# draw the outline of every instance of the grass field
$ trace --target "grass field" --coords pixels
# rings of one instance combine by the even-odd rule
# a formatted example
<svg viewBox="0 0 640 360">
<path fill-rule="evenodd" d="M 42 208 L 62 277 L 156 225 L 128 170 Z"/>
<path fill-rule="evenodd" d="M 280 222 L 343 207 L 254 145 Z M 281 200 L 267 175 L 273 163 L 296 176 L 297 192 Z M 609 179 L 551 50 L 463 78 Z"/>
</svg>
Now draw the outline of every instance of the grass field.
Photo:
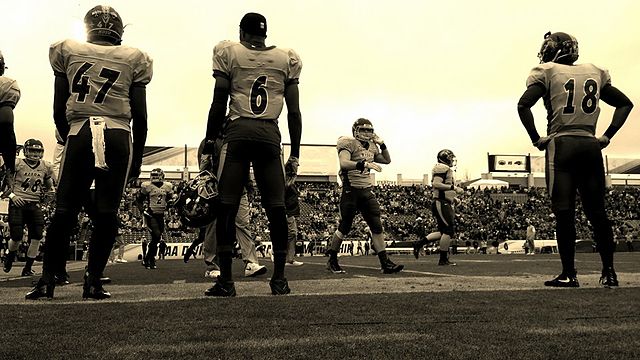
<svg viewBox="0 0 640 360">
<path fill-rule="evenodd" d="M 617 290 L 598 287 L 600 264 L 598 254 L 579 254 L 576 262 L 581 289 L 550 289 L 542 286 L 543 281 L 557 275 L 560 265 L 557 255 L 457 255 L 451 258 L 459 264 L 455 267 L 439 267 L 435 256 L 415 258 L 396 254 L 393 261 L 405 264 L 405 271 L 391 275 L 380 274 L 376 256 L 342 257 L 341 262 L 348 274 L 335 275 L 325 271 L 325 257 L 305 257 L 303 267 L 286 267 L 292 294 L 281 297 L 270 296 L 268 281 L 270 273 L 256 278 L 244 278 L 240 260 L 233 263 L 238 296 L 234 298 L 207 298 L 202 294 L 211 284 L 203 277 L 204 267 L 200 260 L 192 260 L 187 265 L 178 260 L 159 261 L 158 270 L 145 270 L 139 262 L 107 266 L 106 273 L 114 282 L 106 287 L 114 296 L 108 301 L 81 301 L 82 262 L 69 263 L 72 284 L 56 288 L 55 300 L 28 302 L 23 299 L 33 279 L 11 276 L 19 273 L 20 265 L 0 281 L 0 303 L 3 337 L 0 347 L 0 359 L 349 359 L 412 359 L 425 358 L 448 359 L 639 359 L 640 350 L 640 253 L 616 253 L 616 266 L 621 286 Z M 262 263 L 272 269 L 270 259 Z"/>
</svg>

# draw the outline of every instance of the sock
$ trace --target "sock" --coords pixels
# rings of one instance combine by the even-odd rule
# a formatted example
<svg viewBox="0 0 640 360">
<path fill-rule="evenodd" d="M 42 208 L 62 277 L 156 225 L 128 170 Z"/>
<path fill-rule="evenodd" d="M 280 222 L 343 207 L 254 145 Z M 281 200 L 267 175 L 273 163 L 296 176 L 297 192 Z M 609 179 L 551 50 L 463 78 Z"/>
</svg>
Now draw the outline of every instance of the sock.
<svg viewBox="0 0 640 360">
<path fill-rule="evenodd" d="M 232 253 L 222 252 L 218 254 L 218 261 L 220 269 L 220 276 L 223 281 L 229 283 L 233 283 L 232 276 Z"/>
<path fill-rule="evenodd" d="M 24 270 L 26 271 L 30 271 L 35 260 L 35 258 L 33 258 L 27 257 L 26 260 Z"/>
<path fill-rule="evenodd" d="M 440 261 L 442 262 L 446 262 L 448 259 L 448 251 L 444 251 L 440 250 Z"/>
<path fill-rule="evenodd" d="M 285 265 L 286 259 L 286 254 L 283 254 L 279 252 L 278 252 L 274 254 L 274 269 L 273 278 L 277 279 L 281 279 L 284 278 Z"/>
<path fill-rule="evenodd" d="M 386 261 L 387 263 L 388 257 L 386 253 L 386 250 L 384 250 L 377 253 L 379 260 L 381 264 L 382 265 L 384 265 Z"/>
</svg>

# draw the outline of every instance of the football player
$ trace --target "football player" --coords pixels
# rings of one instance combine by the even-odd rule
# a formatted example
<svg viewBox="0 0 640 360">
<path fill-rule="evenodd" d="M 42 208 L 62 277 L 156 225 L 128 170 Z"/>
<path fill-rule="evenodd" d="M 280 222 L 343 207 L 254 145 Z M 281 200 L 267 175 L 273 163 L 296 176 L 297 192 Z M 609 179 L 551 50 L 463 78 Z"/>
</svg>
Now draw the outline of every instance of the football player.
<svg viewBox="0 0 640 360">
<path fill-rule="evenodd" d="M 329 258 L 326 269 L 334 273 L 345 273 L 338 261 L 338 255 L 342 241 L 347 236 L 351 229 L 355 215 L 359 212 L 369 227 L 372 235 L 372 244 L 379 258 L 382 272 L 386 274 L 396 273 L 402 270 L 404 266 L 393 263 L 387 255 L 381 216 L 380 206 L 372 190 L 373 185 L 370 171 L 383 171 L 378 163 L 387 164 L 391 163 L 390 153 L 381 137 L 375 134 L 373 126 L 370 120 L 363 118 L 359 118 L 352 125 L 352 137 L 344 136 L 339 138 L 337 142 L 337 149 L 340 166 L 339 174 L 342 181 L 342 190 L 340 202 L 340 220 L 338 228 L 332 236 L 327 252 Z"/>
<path fill-rule="evenodd" d="M 52 164 L 42 159 L 44 152 L 44 148 L 41 140 L 30 139 L 25 142 L 23 149 L 25 158 L 16 160 L 14 177 L 11 182 L 12 188 L 8 196 L 10 198 L 8 219 L 11 239 L 8 244 L 8 250 L 3 269 L 6 273 L 10 272 L 18 250 L 23 238 L 25 225 L 27 226 L 28 232 L 29 245 L 26 256 L 26 263 L 22 271 L 22 276 L 31 276 L 35 274 L 31 268 L 39 251 L 40 243 L 43 237 L 44 223 L 44 217 L 40 203 L 45 191 L 51 190 L 53 186 L 53 178 L 54 174 Z"/>
<path fill-rule="evenodd" d="M 438 152 L 437 157 L 437 161 L 432 170 L 432 192 L 433 196 L 432 209 L 432 213 L 437 223 L 437 231 L 427 235 L 425 239 L 417 240 L 414 244 L 414 256 L 418 257 L 419 251 L 425 243 L 439 241 L 439 246 L 440 256 L 438 265 L 451 265 L 455 267 L 456 263 L 450 262 L 448 258 L 449 248 L 454 232 L 454 227 L 455 215 L 453 203 L 456 196 L 461 194 L 465 191 L 455 183 L 454 168 L 458 162 L 455 155 L 450 149 L 443 149 Z"/>
<path fill-rule="evenodd" d="M 578 43 L 575 37 L 563 32 L 549 33 L 545 35 L 538 56 L 541 64 L 532 69 L 526 81 L 527 88 L 518 102 L 518 114 L 534 146 L 540 150 L 546 150 L 546 181 L 555 217 L 558 248 L 562 264 L 562 273 L 555 278 L 545 282 L 545 286 L 560 287 L 579 287 L 574 261 L 576 233 L 575 224 L 575 212 L 576 190 L 580 195 L 585 214 L 593 227 L 594 239 L 598 244 L 602 265 L 601 284 L 606 287 L 619 286 L 613 263 L 614 246 L 612 228 L 605 210 L 605 175 L 601 150 L 606 147 L 625 122 L 633 106 L 628 97 L 612 85 L 609 72 L 592 64 L 574 64 L 578 57 Z M 547 136 L 540 136 L 536 129 L 531 109 L 541 97 L 547 112 Z M 614 107 L 613 119 L 603 135 L 595 137 L 596 125 L 600 111 L 600 100 Z"/>
<path fill-rule="evenodd" d="M 217 224 L 218 252 L 221 274 L 211 289 L 207 290 L 207 295 L 218 296 L 235 296 L 235 289 L 231 272 L 233 250 L 236 234 L 235 221 L 244 186 L 249 176 L 249 168 L 252 163 L 256 181 L 268 220 L 275 256 L 273 276 L 270 281 L 271 293 L 275 295 L 283 295 L 291 292 L 284 274 L 287 249 L 287 224 L 284 199 L 284 177 L 281 156 L 281 137 L 278 125 L 278 118 L 286 101 L 288 125 L 291 144 L 291 155 L 287 161 L 297 172 L 302 124 L 299 102 L 298 84 L 302 66 L 300 58 L 294 50 L 265 45 L 267 33 L 267 22 L 265 17 L 256 13 L 246 13 L 240 21 L 239 42 L 223 41 L 215 46 L 213 52 L 213 75 L 216 79 L 213 99 L 209 114 L 204 153 L 211 153 L 215 138 L 222 133 L 224 138 L 218 174 L 221 206 Z M 227 103 L 229 103 L 229 121 L 226 121 Z"/>
<path fill-rule="evenodd" d="M 83 298 L 102 299 L 108 298 L 112 295 L 103 288 L 100 278 L 106 265 L 117 234 L 117 212 L 127 180 L 139 176 L 147 131 L 146 88 L 152 77 L 152 61 L 148 55 L 137 48 L 121 45 L 124 27 L 122 19 L 114 8 L 98 5 L 89 10 L 84 19 L 87 32 L 87 42 L 65 40 L 52 44 L 49 51 L 49 59 L 55 75 L 54 94 L 54 122 L 64 145 L 64 155 L 59 174 L 55 213 L 47 230 L 43 263 L 43 275 L 33 289 L 25 295 L 27 299 L 52 298 L 55 286 L 54 274 L 63 270 L 70 236 L 80 210 L 90 199 L 90 186 L 95 180 L 95 200 L 93 204 L 92 221 L 94 228 L 90 241 L 87 269 L 84 279 Z"/>
<path fill-rule="evenodd" d="M 241 251 L 243 260 L 245 263 L 245 277 L 253 277 L 265 274 L 267 270 L 266 266 L 259 264 L 253 235 L 249 229 L 251 216 L 248 195 L 248 190 L 252 187 L 250 179 L 243 192 L 235 221 L 237 241 Z M 220 274 L 219 267 L 216 256 L 217 240 L 216 233 L 217 220 L 215 220 L 199 231 L 199 237 L 191 245 L 184 257 L 184 261 L 187 262 L 189 257 L 193 254 L 196 246 L 202 243 L 204 260 L 207 267 L 205 277 L 217 278 Z M 217 139 L 214 154 L 202 154 L 205 140 L 202 141 L 198 149 L 198 155 L 200 166 L 200 171 L 212 171 L 214 174 L 219 165 L 219 156 L 222 145 L 222 139 Z"/>
<path fill-rule="evenodd" d="M 5 60 L 0 50 L 0 192 L 3 190 L 5 171 L 11 174 L 14 170 L 16 154 L 16 140 L 14 128 L 14 117 L 13 110 L 17 104 L 20 98 L 20 90 L 16 81 L 4 76 L 5 68 Z M 3 165 L 5 169 L 2 169 Z"/>
<path fill-rule="evenodd" d="M 150 180 L 142 182 L 136 203 L 140 211 L 143 215 L 147 226 L 151 234 L 151 240 L 148 245 L 147 251 L 142 263 L 147 269 L 157 269 L 155 258 L 157 254 L 158 244 L 164 232 L 165 226 L 165 219 L 164 214 L 171 202 L 174 194 L 174 187 L 171 183 L 164 180 L 165 176 L 163 170 L 159 168 L 155 168 L 150 173 Z"/>
</svg>

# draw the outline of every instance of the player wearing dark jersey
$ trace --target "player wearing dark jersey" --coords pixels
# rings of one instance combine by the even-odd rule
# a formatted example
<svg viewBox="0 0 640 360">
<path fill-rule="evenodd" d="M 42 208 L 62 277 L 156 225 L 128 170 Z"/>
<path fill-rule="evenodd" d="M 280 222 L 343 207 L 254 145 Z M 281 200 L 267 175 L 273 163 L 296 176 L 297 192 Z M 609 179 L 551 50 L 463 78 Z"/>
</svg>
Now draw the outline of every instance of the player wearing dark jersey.
<svg viewBox="0 0 640 360">
<path fill-rule="evenodd" d="M 14 116 L 13 111 L 19 100 L 21 93 L 16 81 L 3 75 L 6 69 L 5 62 L 2 52 L 0 52 L 0 192 L 2 192 L 5 179 L 5 171 L 11 174 L 14 170 L 16 151 L 16 140 L 14 128 Z"/>
<path fill-rule="evenodd" d="M 40 140 L 30 139 L 25 142 L 23 149 L 25 158 L 16 160 L 15 173 L 11 182 L 12 188 L 8 196 L 10 198 L 8 223 L 9 222 L 11 239 L 8 243 L 8 252 L 4 265 L 4 272 L 10 272 L 19 247 L 23 240 L 25 224 L 27 226 L 29 245 L 26 256 L 26 262 L 21 274 L 23 276 L 31 276 L 35 274 L 31 268 L 38 253 L 44 230 L 44 215 L 40 204 L 45 191 L 53 189 L 53 168 L 50 163 L 42 159 L 44 152 L 44 146 Z"/>
<path fill-rule="evenodd" d="M 340 202 L 340 222 L 338 228 L 332 236 L 327 252 L 329 258 L 326 269 L 334 273 L 345 273 L 338 261 L 338 255 L 342 241 L 347 236 L 351 229 L 355 215 L 359 212 L 369 227 L 372 235 L 372 244 L 378 256 L 383 273 L 388 274 L 401 271 L 404 266 L 393 263 L 387 256 L 381 217 L 380 206 L 372 190 L 373 184 L 370 171 L 381 171 L 382 169 L 378 163 L 387 164 L 391 162 L 389 151 L 381 138 L 375 134 L 372 124 L 368 119 L 360 118 L 352 125 L 352 137 L 346 136 L 338 138 L 337 148 L 340 165 L 340 170 L 339 174 L 342 181 L 342 192 Z"/>
<path fill-rule="evenodd" d="M 157 168 L 150 171 L 150 180 L 142 182 L 137 201 L 137 205 L 144 218 L 146 224 L 151 234 L 151 240 L 148 245 L 148 248 L 142 263 L 147 269 L 157 269 L 155 258 L 158 250 L 158 246 L 165 229 L 165 213 L 172 200 L 174 193 L 174 188 L 172 184 L 164 180 L 165 176 L 162 169 Z"/>
<path fill-rule="evenodd" d="M 534 146 L 546 152 L 546 182 L 556 220 L 557 241 L 562 264 L 562 273 L 555 278 L 545 282 L 545 286 L 562 287 L 579 287 L 574 263 L 576 234 L 575 223 L 575 211 L 576 191 L 580 196 L 585 214 L 592 226 L 603 266 L 600 282 L 606 287 L 619 286 L 613 263 L 614 246 L 612 228 L 605 210 L 605 176 L 601 149 L 606 147 L 612 138 L 625 122 L 633 106 L 630 100 L 619 90 L 612 85 L 609 72 L 592 64 L 573 64 L 578 58 L 578 41 L 572 36 L 563 32 L 552 33 L 546 33 L 539 55 L 540 64 L 532 69 L 526 83 L 527 87 L 518 104 L 519 116 Z M 611 123 L 602 136 L 595 136 L 600 100 L 616 108 Z M 531 109 L 541 97 L 547 112 L 547 136 L 540 136 L 536 129 Z"/>
<path fill-rule="evenodd" d="M 43 274 L 35 287 L 26 295 L 26 299 L 52 298 L 55 286 L 54 274 L 64 271 L 68 242 L 80 209 L 90 201 L 90 186 L 95 181 L 95 199 L 93 204 L 92 219 L 94 230 L 90 239 L 87 268 L 83 289 L 83 298 L 104 299 L 112 295 L 102 287 L 101 277 L 117 234 L 117 211 L 128 178 L 138 178 L 147 131 L 146 86 L 152 78 L 152 60 L 141 50 L 121 44 L 124 27 L 121 16 L 110 6 L 96 6 L 87 12 L 84 19 L 87 32 L 87 42 L 64 40 L 50 46 L 49 57 L 55 76 L 54 101 L 54 121 L 61 138 L 65 144 L 63 160 L 60 170 L 55 212 L 47 230 L 43 263 Z"/>
<path fill-rule="evenodd" d="M 275 295 L 288 294 L 290 290 L 284 272 L 287 249 L 287 224 L 284 199 L 284 175 L 281 157 L 281 137 L 278 125 L 278 118 L 286 101 L 288 125 L 291 144 L 291 155 L 287 162 L 297 171 L 302 125 L 299 103 L 298 81 L 302 66 L 301 58 L 292 50 L 265 45 L 267 23 L 265 17 L 256 13 L 247 13 L 240 22 L 240 42 L 222 41 L 215 46 L 213 52 L 213 75 L 216 79 L 213 100 L 209 114 L 204 153 L 212 154 L 215 137 L 224 136 L 218 172 L 220 199 L 221 204 L 217 225 L 217 252 L 221 274 L 206 294 L 212 296 L 235 296 L 235 289 L 231 272 L 232 255 L 236 232 L 235 220 L 244 186 L 248 178 L 251 163 L 267 217 L 274 251 L 274 272 L 270 282 L 271 292 Z M 227 117 L 227 102 L 229 102 L 228 122 Z"/>
</svg>

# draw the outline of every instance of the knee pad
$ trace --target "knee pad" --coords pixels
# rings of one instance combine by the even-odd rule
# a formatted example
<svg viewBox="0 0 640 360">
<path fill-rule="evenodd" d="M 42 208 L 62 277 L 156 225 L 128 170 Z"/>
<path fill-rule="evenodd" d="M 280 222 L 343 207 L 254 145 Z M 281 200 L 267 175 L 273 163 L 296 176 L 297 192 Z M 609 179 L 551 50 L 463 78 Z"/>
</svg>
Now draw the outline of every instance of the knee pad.
<svg viewBox="0 0 640 360">
<path fill-rule="evenodd" d="M 32 258 L 36 258 L 39 252 L 40 241 L 42 241 L 40 239 L 36 240 L 37 239 L 31 239 L 30 244 L 27 251 L 27 257 Z"/>
</svg>

